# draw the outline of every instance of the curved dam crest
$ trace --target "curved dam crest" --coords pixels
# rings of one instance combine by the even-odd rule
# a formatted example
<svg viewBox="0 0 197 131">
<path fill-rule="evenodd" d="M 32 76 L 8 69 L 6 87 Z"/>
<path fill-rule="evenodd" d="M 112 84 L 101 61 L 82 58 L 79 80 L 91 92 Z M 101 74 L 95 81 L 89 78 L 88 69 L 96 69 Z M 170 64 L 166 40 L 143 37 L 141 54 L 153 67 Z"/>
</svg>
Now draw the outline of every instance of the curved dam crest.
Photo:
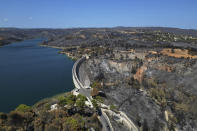
<svg viewBox="0 0 197 131">
<path fill-rule="evenodd" d="M 72 69 L 74 62 L 65 55 L 58 54 L 59 49 L 50 48 L 46 47 L 38 46 L 44 39 L 35 39 L 33 40 L 28 40 L 7 45 L 0 48 L 0 112 L 8 112 L 16 108 L 19 104 L 23 104 L 32 105 L 44 98 L 53 96 L 59 93 L 67 92 L 73 90 L 72 73 Z"/>
</svg>

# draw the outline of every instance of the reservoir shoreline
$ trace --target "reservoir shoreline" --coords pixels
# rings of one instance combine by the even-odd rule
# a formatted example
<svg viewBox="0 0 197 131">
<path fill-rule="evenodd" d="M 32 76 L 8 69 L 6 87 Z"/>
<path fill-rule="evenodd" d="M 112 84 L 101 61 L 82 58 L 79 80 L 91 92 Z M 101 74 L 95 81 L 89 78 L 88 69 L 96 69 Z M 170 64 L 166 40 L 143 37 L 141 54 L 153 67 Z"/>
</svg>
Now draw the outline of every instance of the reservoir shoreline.
<svg viewBox="0 0 197 131">
<path fill-rule="evenodd" d="M 2 46 L 0 49 L 0 56 L 1 60 L 0 67 L 1 67 L 0 72 L 1 72 L 0 77 L 1 101 L 0 112 L 8 112 L 15 109 L 19 104 L 25 104 L 33 106 L 37 103 L 47 98 L 51 98 L 56 95 L 71 91 L 75 87 L 73 87 L 71 70 L 74 63 L 68 56 L 58 53 L 60 48 L 48 47 L 40 45 L 43 39 L 34 39 L 32 40 L 27 40 Z"/>
</svg>

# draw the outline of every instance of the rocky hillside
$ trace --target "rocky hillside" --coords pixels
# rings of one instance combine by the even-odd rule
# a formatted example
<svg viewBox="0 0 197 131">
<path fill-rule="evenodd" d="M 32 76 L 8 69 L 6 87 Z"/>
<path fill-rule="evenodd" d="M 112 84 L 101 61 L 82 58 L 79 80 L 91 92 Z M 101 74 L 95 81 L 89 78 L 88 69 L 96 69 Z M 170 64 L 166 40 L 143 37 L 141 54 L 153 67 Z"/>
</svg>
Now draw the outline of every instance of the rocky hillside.
<svg viewBox="0 0 197 131">
<path fill-rule="evenodd" d="M 104 102 L 106 104 L 115 106 L 119 110 L 124 111 L 142 130 L 180 130 L 191 131 L 197 129 L 197 85 L 197 80 L 196 73 L 197 62 L 195 54 L 185 54 L 184 50 L 180 53 L 179 49 L 174 49 L 174 51 L 166 52 L 166 49 L 136 49 L 122 52 L 120 51 L 116 51 L 112 52 L 111 57 L 105 57 L 108 55 L 97 57 L 92 57 L 84 63 L 86 65 L 84 69 L 93 83 L 97 83 L 96 89 L 105 93 Z"/>
<path fill-rule="evenodd" d="M 149 42 L 150 45 L 153 41 L 154 42 L 162 44 L 165 43 L 164 47 L 165 46 L 169 44 L 168 42 L 183 42 L 195 43 L 195 39 L 193 39 L 193 37 L 197 37 L 197 31 L 195 30 L 187 30 L 175 28 L 153 27 L 118 27 L 114 28 L 82 28 L 60 29 L 29 29 L 7 28 L 0 28 L 0 41 L 1 45 L 6 44 L 12 42 L 19 40 L 38 38 L 47 38 L 49 42 L 45 42 L 43 43 L 44 45 L 53 46 L 64 47 L 71 46 L 75 45 L 85 47 L 83 46 L 105 45 L 110 45 L 114 47 L 119 45 L 120 46 L 124 45 L 128 46 L 131 45 L 144 46 L 144 44 L 148 44 L 145 42 Z"/>
<path fill-rule="evenodd" d="M 67 54 L 73 58 L 77 59 L 81 57 L 85 54 L 91 56 L 81 67 L 82 72 L 86 72 L 84 83 L 91 82 L 91 86 L 93 89 L 92 96 L 97 98 L 97 96 L 101 97 L 106 105 L 110 105 L 114 110 L 123 111 L 128 115 L 131 120 L 133 120 L 140 130 L 177 130 L 192 131 L 197 129 L 197 114 L 196 110 L 197 106 L 197 82 L 196 74 L 197 60 L 197 45 L 197 37 L 186 35 L 179 35 L 172 33 L 166 33 L 165 31 L 139 30 L 140 29 L 134 31 L 118 29 L 112 32 L 107 32 L 102 39 L 96 42 L 77 45 L 68 46 L 61 52 Z M 117 130 L 126 130 L 115 120 L 117 119 L 112 117 L 111 119 L 116 131 Z"/>
<path fill-rule="evenodd" d="M 174 131 L 178 130 L 185 131 L 197 131 L 197 79 L 196 75 L 197 71 L 197 30 L 186 30 L 174 28 L 148 27 L 138 28 L 119 27 L 115 28 L 95 28 L 59 29 L 0 29 L 0 45 L 14 41 L 41 37 L 49 39 L 42 44 L 49 46 L 55 46 L 63 49 L 60 53 L 64 53 L 74 59 L 78 59 L 85 55 L 90 57 L 80 66 L 80 80 L 86 85 L 92 86 L 91 94 L 96 100 L 109 106 L 114 112 L 123 111 L 138 127 L 142 131 Z M 3 113 L 0 114 L 0 130 L 26 130 L 30 131 L 37 130 L 68 130 L 72 131 L 77 130 L 85 130 L 93 128 L 100 131 L 102 127 L 96 118 L 95 111 L 85 106 L 83 96 L 76 97 L 71 95 L 64 95 L 60 97 L 41 102 L 32 107 L 21 105 L 14 111 L 7 114 Z M 115 131 L 125 131 L 128 129 L 115 117 L 110 117 L 111 122 Z"/>
<path fill-rule="evenodd" d="M 0 46 L 5 45 L 10 43 L 24 40 L 29 39 L 42 38 L 49 39 L 58 38 L 60 36 L 67 34 L 68 31 L 69 33 L 69 30 L 57 29 L 26 29 L 10 28 L 0 28 Z"/>
<path fill-rule="evenodd" d="M 146 28 L 128 28 L 124 27 L 126 28 L 81 28 L 66 30 L 68 32 L 65 34 L 51 39 L 46 43 L 44 43 L 45 45 L 62 47 L 73 46 L 79 46 L 84 47 L 97 46 L 99 45 L 116 47 L 118 46 L 122 47 L 135 46 L 146 46 L 148 45 L 152 47 L 154 45 L 155 47 L 158 43 L 159 44 L 163 46 L 169 46 L 174 44 L 175 43 L 188 43 L 192 44 L 196 42 L 197 32 L 196 30 L 186 30 L 174 28 L 150 28 L 152 27 Z"/>
</svg>

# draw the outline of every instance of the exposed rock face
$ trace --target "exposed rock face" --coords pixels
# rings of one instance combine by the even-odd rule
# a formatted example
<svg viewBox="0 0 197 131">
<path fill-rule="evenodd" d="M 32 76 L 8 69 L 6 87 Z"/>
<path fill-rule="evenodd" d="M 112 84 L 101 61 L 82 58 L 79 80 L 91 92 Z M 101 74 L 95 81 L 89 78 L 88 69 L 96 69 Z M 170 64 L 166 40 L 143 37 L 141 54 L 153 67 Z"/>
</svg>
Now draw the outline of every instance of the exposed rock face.
<svg viewBox="0 0 197 131">
<path fill-rule="evenodd" d="M 139 68 L 134 76 L 134 79 L 139 80 L 137 81 L 142 82 L 144 76 L 144 72 L 148 69 L 147 68 L 146 66 L 143 66 Z"/>
<path fill-rule="evenodd" d="M 197 64 L 196 60 L 184 59 L 176 58 L 165 56 L 159 55 L 161 56 L 148 56 L 151 54 L 147 53 L 143 59 L 136 59 L 134 56 L 133 59 L 119 61 L 105 58 L 92 58 L 84 62 L 83 68 L 86 72 L 91 82 L 98 79 L 96 78 L 101 74 L 103 74 L 103 86 L 100 90 L 104 91 L 107 97 L 104 102 L 108 105 L 112 104 L 117 106 L 118 110 L 124 111 L 141 129 L 156 130 L 194 130 L 197 128 L 197 124 L 193 124 L 197 121 L 197 113 L 193 107 L 197 107 L 196 101 L 197 99 L 196 94 L 197 86 L 196 70 Z M 188 104 L 193 102 L 193 105 Z"/>
<path fill-rule="evenodd" d="M 139 121 L 143 126 L 144 121 L 147 121 L 148 127 L 153 130 L 155 121 L 158 121 L 163 124 L 160 126 L 165 126 L 165 121 L 159 118 L 161 117 L 158 117 L 163 115 L 161 111 L 159 106 L 153 103 L 151 99 L 146 97 L 146 95 L 142 92 L 138 92 L 134 89 L 127 86 L 125 82 L 127 77 L 129 77 L 133 75 L 131 72 L 132 68 L 132 63 L 126 62 L 120 63 L 111 61 L 95 59 L 96 60 L 91 60 L 87 61 L 86 65 L 90 72 L 90 77 L 93 76 L 92 79 L 96 77 L 100 72 L 104 73 L 105 78 L 106 82 L 110 82 L 115 84 L 113 86 L 103 89 L 106 94 L 107 94 L 107 98 L 105 102 L 109 105 L 113 103 L 113 104 L 118 106 L 119 110 L 126 112 L 129 117 L 137 123 Z M 143 71 L 147 68 L 143 67 L 142 68 L 137 74 L 139 74 L 139 76 L 135 75 L 137 80 L 139 78 L 140 82 L 142 78 L 141 72 L 142 74 L 142 69 Z"/>
</svg>

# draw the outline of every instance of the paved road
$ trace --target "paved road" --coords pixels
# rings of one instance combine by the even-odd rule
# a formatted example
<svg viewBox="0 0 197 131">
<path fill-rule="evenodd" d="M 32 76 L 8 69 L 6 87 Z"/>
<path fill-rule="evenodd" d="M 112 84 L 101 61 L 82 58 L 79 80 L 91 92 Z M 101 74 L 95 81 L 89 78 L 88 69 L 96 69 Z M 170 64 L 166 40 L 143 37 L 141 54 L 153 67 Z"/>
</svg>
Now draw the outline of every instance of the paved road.
<svg viewBox="0 0 197 131">
<path fill-rule="evenodd" d="M 77 66 L 79 66 L 81 62 L 82 63 L 85 59 L 84 57 L 80 59 L 74 64 L 72 73 L 74 81 L 73 79 L 73 81 L 75 85 L 78 89 L 78 93 L 79 93 L 87 97 L 88 101 L 90 102 L 92 107 L 93 107 L 91 100 L 92 100 L 91 94 L 91 90 L 87 88 L 84 87 L 81 83 L 78 78 L 78 71 L 76 71 Z M 98 117 L 103 127 L 103 131 L 113 131 L 113 128 L 110 122 L 108 117 L 104 111 L 102 111 L 102 115 Z M 138 130 L 131 120 L 127 117 L 125 113 L 121 112 L 122 115 L 124 119 L 128 122 L 131 127 L 131 130 L 135 131 L 139 131 Z"/>
<path fill-rule="evenodd" d="M 101 124 L 102 122 L 103 130 L 106 131 L 111 131 L 107 121 L 103 115 L 101 115 L 100 118 Z"/>
<path fill-rule="evenodd" d="M 73 79 L 76 79 L 74 80 L 73 80 L 75 85 L 79 90 L 78 92 L 83 95 L 87 97 L 88 98 L 90 103 L 92 104 L 91 102 L 92 98 L 90 92 L 91 92 L 90 89 L 84 88 L 82 84 L 80 82 L 77 76 L 77 74 L 76 67 L 77 67 L 79 62 L 80 62 L 85 58 L 82 58 L 80 59 L 74 64 L 72 73 L 73 77 Z M 114 131 L 112 130 L 111 130 L 108 122 L 104 116 L 103 117 L 103 113 L 100 117 L 99 115 L 99 118 L 103 128 L 103 131 Z"/>
<path fill-rule="evenodd" d="M 90 89 L 88 89 L 80 88 L 79 91 L 79 93 L 89 98 L 90 100 L 91 98 L 90 91 L 91 93 Z"/>
<path fill-rule="evenodd" d="M 107 121 L 103 115 L 103 114 L 100 116 L 99 117 L 100 121 L 103 127 L 103 131 L 112 131 L 110 129 Z M 83 95 L 87 97 L 91 100 L 92 99 L 90 93 L 90 89 L 82 88 L 80 88 L 78 92 Z"/>
</svg>

